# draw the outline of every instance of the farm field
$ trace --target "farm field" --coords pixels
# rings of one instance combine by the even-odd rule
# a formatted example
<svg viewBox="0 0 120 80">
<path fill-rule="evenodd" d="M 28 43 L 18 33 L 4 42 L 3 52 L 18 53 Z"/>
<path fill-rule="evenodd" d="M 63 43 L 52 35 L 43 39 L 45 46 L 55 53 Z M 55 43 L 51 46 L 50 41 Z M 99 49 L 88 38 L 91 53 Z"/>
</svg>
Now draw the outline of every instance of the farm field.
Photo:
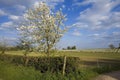
<svg viewBox="0 0 120 80">
<path fill-rule="evenodd" d="M 116 53 L 110 52 L 106 51 L 108 52 L 97 51 L 93 52 L 95 51 L 90 51 L 86 50 L 88 51 L 63 51 L 51 52 L 51 55 L 49 55 L 54 57 L 55 56 L 62 56 L 75 57 L 79 57 L 81 59 L 86 59 L 84 60 L 91 59 L 120 59 L 120 53 Z M 6 54 L 14 55 L 18 55 L 23 56 L 24 55 L 23 52 L 25 51 L 7 51 Z M 43 53 L 39 53 L 31 52 L 27 55 L 30 56 L 47 56 Z"/>
<path fill-rule="evenodd" d="M 82 64 L 83 65 L 88 65 L 86 66 L 91 65 L 93 66 L 93 64 L 96 65 L 99 63 L 106 63 L 104 64 L 109 63 L 112 64 L 110 63 L 114 63 L 118 64 L 119 63 L 120 65 L 120 54 L 119 53 L 115 53 L 107 51 L 105 52 L 104 50 L 104 53 L 101 49 L 101 51 L 90 51 L 92 50 L 88 51 L 89 50 L 85 51 L 86 50 L 82 51 L 76 51 L 72 50 L 74 51 L 63 51 L 51 52 L 51 55 L 49 56 L 53 57 L 60 56 L 75 57 L 79 57 Z M 24 51 L 9 51 L 7 52 L 6 53 L 6 54 L 15 55 L 25 56 L 23 54 Z M 30 56 L 44 56 L 42 57 L 47 56 L 43 53 L 39 53 L 31 52 L 27 55 Z"/>
<path fill-rule="evenodd" d="M 119 65 L 120 67 L 120 54 L 118 53 L 114 53 L 106 51 L 107 52 L 103 51 L 105 52 L 99 51 L 90 51 L 92 50 L 88 51 L 89 50 L 85 51 L 86 50 L 82 51 L 77 51 L 73 50 L 69 51 L 69 50 L 67 51 L 63 51 L 51 52 L 51 55 L 49 56 L 54 57 L 62 56 L 73 57 L 78 57 L 80 58 L 80 62 L 77 64 L 79 64 L 79 68 L 81 72 L 81 74 L 76 74 L 77 76 L 78 77 L 73 77 L 75 76 L 74 74 L 76 73 L 71 74 L 70 74 L 67 76 L 62 76 L 62 74 L 59 74 L 55 75 L 55 74 L 50 75 L 52 73 L 46 73 L 44 74 L 40 73 L 36 70 L 33 69 L 35 68 L 29 68 L 21 66 L 17 66 L 9 63 L 4 62 L 0 62 L 1 67 L 0 72 L 4 71 L 4 75 L 3 73 L 0 73 L 0 78 L 7 80 L 13 80 L 11 79 L 16 78 L 15 80 L 19 79 L 18 78 L 18 76 L 22 76 L 23 78 L 21 79 L 25 80 L 23 79 L 27 80 L 26 79 L 32 80 L 36 80 L 36 77 L 41 80 L 42 76 L 44 76 L 44 79 L 47 80 L 48 80 L 49 77 L 51 79 L 49 80 L 58 79 L 60 77 L 62 78 L 59 80 L 68 80 L 69 78 L 73 78 L 70 80 L 76 80 L 80 79 L 84 80 L 88 80 L 94 77 L 99 75 L 99 74 L 113 71 L 120 70 Z M 23 53 L 25 51 L 8 51 L 4 54 L 11 55 L 24 56 Z M 31 52 L 27 55 L 30 56 L 37 57 L 39 57 L 43 56 L 41 57 L 47 56 L 43 53 L 39 53 Z M 7 74 L 12 73 L 13 71 L 13 75 L 9 75 Z M 29 74 L 30 74 L 32 75 L 28 78 Z M 16 76 L 12 76 L 15 74 L 16 74 Z M 50 76 L 46 76 L 49 74 Z M 52 75 L 54 75 L 53 78 Z M 24 73 L 26 74 L 21 74 Z M 81 76 L 84 75 L 83 77 Z M 14 69 L 15 67 L 15 71 Z M 7 73 L 6 71 L 7 69 Z M 30 73 L 34 73 L 32 74 Z M 5 66 L 6 65 L 8 66 Z M 6 76 L 8 77 L 5 77 Z M 45 78 L 46 77 L 48 78 Z"/>
</svg>

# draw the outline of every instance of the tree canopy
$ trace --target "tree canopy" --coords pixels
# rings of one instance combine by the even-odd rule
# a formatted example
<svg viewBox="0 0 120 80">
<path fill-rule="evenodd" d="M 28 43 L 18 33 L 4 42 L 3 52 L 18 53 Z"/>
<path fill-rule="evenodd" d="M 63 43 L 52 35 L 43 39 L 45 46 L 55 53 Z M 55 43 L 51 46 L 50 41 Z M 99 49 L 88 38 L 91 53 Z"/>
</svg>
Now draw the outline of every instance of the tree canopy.
<svg viewBox="0 0 120 80">
<path fill-rule="evenodd" d="M 65 19 L 65 15 L 63 15 L 63 13 L 61 11 L 53 12 L 46 3 L 40 3 L 38 6 L 28 10 L 26 14 L 25 13 L 24 22 L 19 26 L 18 30 L 20 31 L 21 38 L 23 39 L 23 43 L 26 44 L 31 44 L 35 46 L 36 46 L 37 49 L 42 50 L 49 55 L 50 51 L 60 39 L 63 35 L 66 30 L 66 29 L 63 23 L 64 23 Z"/>
</svg>

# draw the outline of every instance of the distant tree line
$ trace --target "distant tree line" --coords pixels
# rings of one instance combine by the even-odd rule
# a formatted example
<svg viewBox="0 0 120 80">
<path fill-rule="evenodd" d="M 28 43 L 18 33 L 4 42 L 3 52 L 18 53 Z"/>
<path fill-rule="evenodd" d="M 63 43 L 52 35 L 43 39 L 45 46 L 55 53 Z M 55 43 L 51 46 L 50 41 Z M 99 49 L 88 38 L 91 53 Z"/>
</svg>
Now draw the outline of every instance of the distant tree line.
<svg viewBox="0 0 120 80">
<path fill-rule="evenodd" d="M 63 50 L 76 50 L 76 46 L 68 46 L 67 48 L 63 48 Z"/>
</svg>

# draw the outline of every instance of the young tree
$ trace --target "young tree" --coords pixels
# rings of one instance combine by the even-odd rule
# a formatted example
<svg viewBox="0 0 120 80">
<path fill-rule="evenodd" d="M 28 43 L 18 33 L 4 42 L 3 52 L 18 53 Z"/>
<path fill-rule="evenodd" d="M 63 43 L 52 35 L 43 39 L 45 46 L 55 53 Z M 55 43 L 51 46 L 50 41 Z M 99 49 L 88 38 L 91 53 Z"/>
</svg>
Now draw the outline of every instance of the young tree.
<svg viewBox="0 0 120 80">
<path fill-rule="evenodd" d="M 63 34 L 66 30 L 63 24 L 64 20 L 65 22 L 65 16 L 61 13 L 63 12 L 59 11 L 55 13 L 49 8 L 50 7 L 45 4 L 47 3 L 43 3 L 41 2 L 38 6 L 33 8 L 34 9 L 29 9 L 25 16 L 25 23 L 24 23 L 17 29 L 20 30 L 22 36 L 25 36 L 26 39 L 29 40 L 30 43 L 32 41 L 33 43 L 32 44 L 41 50 L 44 50 L 45 52 L 48 56 L 50 55 L 50 51 L 60 39 L 63 35 Z"/>
<path fill-rule="evenodd" d="M 0 46 L 1 54 L 5 54 L 5 52 L 7 48 L 7 38 L 6 40 L 3 36 L 3 38 L 1 38 L 0 42 Z"/>
<path fill-rule="evenodd" d="M 31 52 L 32 46 L 32 42 L 31 42 L 25 38 L 23 37 L 21 37 L 21 40 L 20 38 L 17 46 L 18 49 L 19 47 L 19 50 L 25 50 L 24 55 L 25 56 L 27 56 L 28 53 Z"/>
</svg>

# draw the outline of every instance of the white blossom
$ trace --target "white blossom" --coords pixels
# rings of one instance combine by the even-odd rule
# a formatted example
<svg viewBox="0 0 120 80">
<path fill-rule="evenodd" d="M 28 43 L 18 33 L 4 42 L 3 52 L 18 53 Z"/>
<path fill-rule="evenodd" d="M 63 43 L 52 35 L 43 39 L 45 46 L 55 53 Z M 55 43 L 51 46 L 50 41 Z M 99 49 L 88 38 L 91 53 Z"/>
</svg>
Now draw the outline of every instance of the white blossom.
<svg viewBox="0 0 120 80">
<path fill-rule="evenodd" d="M 52 12 L 52 11 L 46 4 L 41 2 L 40 4 L 39 2 L 39 5 L 34 7 L 34 9 L 29 9 L 25 15 L 24 18 L 25 16 L 25 22 L 23 23 L 22 24 L 19 28 L 18 30 L 23 33 L 20 34 L 25 37 L 29 42 L 35 42 L 32 44 L 36 44 L 39 46 L 35 46 L 42 49 L 44 48 L 44 51 L 49 54 L 50 49 L 58 42 L 63 35 L 63 33 L 67 30 L 64 27 L 63 22 L 65 21 L 65 17 L 62 13 L 61 11 L 55 12 L 57 13 Z M 31 37 L 31 39 L 28 38 Z M 31 40 L 33 41 L 30 41 Z"/>
</svg>

